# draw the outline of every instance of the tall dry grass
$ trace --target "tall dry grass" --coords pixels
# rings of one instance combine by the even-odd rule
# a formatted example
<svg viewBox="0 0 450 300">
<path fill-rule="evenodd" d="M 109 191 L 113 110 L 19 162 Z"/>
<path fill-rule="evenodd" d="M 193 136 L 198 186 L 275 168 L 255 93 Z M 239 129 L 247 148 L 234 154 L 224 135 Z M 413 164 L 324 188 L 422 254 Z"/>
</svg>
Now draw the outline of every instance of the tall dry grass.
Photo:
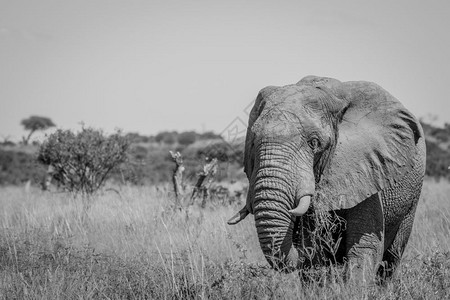
<svg viewBox="0 0 450 300">
<path fill-rule="evenodd" d="M 306 281 L 295 273 L 281 274 L 269 269 L 260 251 L 252 217 L 233 227 L 226 225 L 226 220 L 240 207 L 209 205 L 205 210 L 194 206 L 186 210 L 173 209 L 173 201 L 167 194 L 150 187 L 121 187 L 120 193 L 106 192 L 98 197 L 87 214 L 83 213 L 81 200 L 70 195 L 45 193 L 38 190 L 27 191 L 22 188 L 4 188 L 0 190 L 0 296 L 4 299 L 191 299 L 298 299 L 303 298 L 322 299 L 326 298 L 349 299 L 379 298 L 384 299 L 412 298 L 441 299 L 450 297 L 450 208 L 449 204 L 450 186 L 448 182 L 427 181 L 423 189 L 422 198 L 417 211 L 413 233 L 398 272 L 393 279 L 383 286 L 344 282 L 338 268 L 322 270 Z"/>
</svg>

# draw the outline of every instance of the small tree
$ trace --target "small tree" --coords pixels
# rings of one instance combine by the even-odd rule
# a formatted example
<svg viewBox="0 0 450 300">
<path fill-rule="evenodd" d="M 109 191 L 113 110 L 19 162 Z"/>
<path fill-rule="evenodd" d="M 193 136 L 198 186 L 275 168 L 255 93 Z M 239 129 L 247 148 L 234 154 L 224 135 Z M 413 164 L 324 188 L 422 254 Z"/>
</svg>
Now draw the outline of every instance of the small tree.
<svg viewBox="0 0 450 300">
<path fill-rule="evenodd" d="M 47 138 L 40 147 L 37 158 L 40 163 L 53 166 L 53 178 L 64 188 L 69 191 L 82 193 L 84 200 L 88 200 L 105 182 L 112 170 L 127 160 L 127 152 L 130 145 L 129 141 L 118 132 L 109 136 L 105 136 L 102 131 L 97 130 L 90 128 L 82 128 L 82 130 L 76 134 L 69 130 L 58 130 Z"/>
<path fill-rule="evenodd" d="M 51 127 L 52 127 L 56 126 L 51 119 L 47 118 L 48 117 L 34 116 L 30 116 L 29 118 L 25 119 L 24 118 L 21 122 L 25 129 L 30 131 L 30 132 L 27 137 L 23 140 L 25 145 L 27 145 L 33 133 L 39 130 L 45 130 Z"/>
</svg>

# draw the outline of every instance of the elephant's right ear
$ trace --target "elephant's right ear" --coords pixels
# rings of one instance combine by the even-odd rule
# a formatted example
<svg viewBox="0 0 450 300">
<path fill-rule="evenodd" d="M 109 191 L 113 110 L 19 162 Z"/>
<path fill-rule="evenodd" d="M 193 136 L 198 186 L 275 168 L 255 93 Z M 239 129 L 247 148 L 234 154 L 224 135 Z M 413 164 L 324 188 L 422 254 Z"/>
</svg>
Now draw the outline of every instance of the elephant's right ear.
<svg viewBox="0 0 450 300">
<path fill-rule="evenodd" d="M 252 109 L 250 113 L 247 130 L 246 136 L 244 158 L 244 171 L 246 174 L 248 179 L 250 180 L 253 171 L 254 157 L 254 143 L 255 137 L 252 131 L 253 125 L 261 113 L 265 105 L 266 100 L 278 87 L 273 86 L 269 86 L 264 88 L 259 92 Z"/>
</svg>

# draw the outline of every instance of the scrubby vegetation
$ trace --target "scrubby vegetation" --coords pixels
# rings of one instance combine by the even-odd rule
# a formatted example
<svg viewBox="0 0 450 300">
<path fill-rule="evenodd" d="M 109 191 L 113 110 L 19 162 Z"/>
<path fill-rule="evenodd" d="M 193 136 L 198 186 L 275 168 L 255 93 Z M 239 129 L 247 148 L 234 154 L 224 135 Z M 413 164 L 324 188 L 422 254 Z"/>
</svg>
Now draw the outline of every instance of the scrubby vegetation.
<svg viewBox="0 0 450 300">
<path fill-rule="evenodd" d="M 197 174 L 201 169 L 206 158 L 217 158 L 220 162 L 216 179 L 220 181 L 230 177 L 236 180 L 243 178 L 242 166 L 243 156 L 243 145 L 231 145 L 227 143 L 219 136 L 211 132 L 199 134 L 190 131 L 181 133 L 169 132 L 175 139 L 170 138 L 169 143 L 164 142 L 168 133 L 164 132 L 155 136 L 146 137 L 135 133 L 130 133 L 125 136 L 129 144 L 127 163 L 123 163 L 120 168 L 112 170 L 112 177 L 117 182 L 141 185 L 165 183 L 171 181 L 171 174 L 174 166 L 169 151 L 174 150 L 181 152 L 185 161 L 186 169 L 185 175 L 188 180 L 195 180 Z M 36 160 L 41 144 L 25 146 L 8 143 L 0 146 L 0 160 L 1 164 L 0 185 L 18 185 L 30 180 L 35 185 L 39 185 L 46 174 L 46 167 L 39 165 Z M 95 141 L 86 140 L 87 144 Z M 49 162 L 41 160 L 44 164 Z M 67 136 L 70 132 L 65 131 Z"/>
<path fill-rule="evenodd" d="M 39 185 L 45 175 L 45 167 L 37 162 L 33 153 L 36 151 L 36 147 L 22 147 L 19 149 L 15 148 L 12 150 L 8 149 L 8 150 L 0 148 L 0 185 L 19 185 L 24 184 L 30 180 L 32 182 L 36 185 Z"/>
<path fill-rule="evenodd" d="M 219 162 L 219 170 L 215 178 L 219 181 L 229 179 L 239 180 L 245 178 L 242 169 L 244 146 L 242 139 L 239 143 L 231 145 L 226 142 L 218 135 L 211 132 L 200 134 L 189 131 L 180 133 L 174 132 L 162 132 L 154 136 L 143 136 L 136 133 L 130 133 L 125 136 L 131 144 L 128 163 L 123 165 L 113 173 L 113 177 L 117 182 L 142 185 L 163 183 L 171 181 L 171 172 L 173 168 L 173 163 L 169 153 L 170 150 L 180 151 L 185 161 L 187 179 L 194 178 L 201 169 L 206 158 L 217 158 Z M 38 149 L 38 145 L 26 147 L 7 143 L 0 145 L 0 158 L 1 164 L 0 185 L 19 184 L 30 180 L 37 185 L 45 174 L 45 169 L 34 162 L 35 154 Z M 427 176 L 438 178 L 450 178 L 450 134 L 450 125 L 446 124 L 444 128 L 436 127 L 426 123 L 422 123 L 425 132 L 427 148 L 427 167 L 426 172 Z"/>
<path fill-rule="evenodd" d="M 87 128 L 83 127 L 77 134 L 69 130 L 58 130 L 49 136 L 39 148 L 37 160 L 44 165 L 48 165 L 52 167 L 52 175 L 55 181 L 66 190 L 72 192 L 79 192 L 86 196 L 94 193 L 104 185 L 109 176 L 112 171 L 127 160 L 127 154 L 130 144 L 128 140 L 122 136 L 120 132 L 109 135 L 105 135 L 102 131 L 91 128 Z"/>
<path fill-rule="evenodd" d="M 243 145 L 230 145 L 221 139 L 214 139 L 210 140 L 200 140 L 188 146 L 179 146 L 153 143 L 148 145 L 138 144 L 132 144 L 130 154 L 132 155 L 130 160 L 131 164 L 123 165 L 120 174 L 116 174 L 116 179 L 124 179 L 125 181 L 140 185 L 149 184 L 157 184 L 171 181 L 172 171 L 174 167 L 169 151 L 176 149 L 182 154 L 186 168 L 185 175 L 188 181 L 195 180 L 197 173 L 201 170 L 203 165 L 207 159 L 217 158 L 219 162 L 219 168 L 215 177 L 219 181 L 227 179 L 233 179 L 235 180 L 244 179 L 244 174 L 242 169 L 243 155 Z"/>
<path fill-rule="evenodd" d="M 450 184 L 445 181 L 437 182 L 430 180 L 425 183 L 423 194 L 419 205 L 412 235 L 398 273 L 384 287 L 356 282 L 343 282 L 340 268 L 313 270 L 301 278 L 297 273 L 285 274 L 270 270 L 262 255 L 251 218 L 233 227 L 226 225 L 226 220 L 239 207 L 209 204 L 205 210 L 195 205 L 184 211 L 172 210 L 173 200 L 163 188 L 122 186 L 119 194 L 109 192 L 99 196 L 85 219 L 81 213 L 81 200 L 65 194 L 50 194 L 31 189 L 29 193 L 18 187 L 2 188 L 0 202 L 0 298 L 5 299 L 176 299 L 408 299 L 448 299 L 450 295 L 450 215 L 447 196 L 450 192 Z"/>
<path fill-rule="evenodd" d="M 422 124 L 426 138 L 427 150 L 427 163 L 426 174 L 433 177 L 438 178 L 444 177 L 445 178 L 450 178 L 450 169 L 449 171 L 450 163 L 450 124 L 445 124 L 443 128 L 437 127 L 424 123 Z"/>
</svg>

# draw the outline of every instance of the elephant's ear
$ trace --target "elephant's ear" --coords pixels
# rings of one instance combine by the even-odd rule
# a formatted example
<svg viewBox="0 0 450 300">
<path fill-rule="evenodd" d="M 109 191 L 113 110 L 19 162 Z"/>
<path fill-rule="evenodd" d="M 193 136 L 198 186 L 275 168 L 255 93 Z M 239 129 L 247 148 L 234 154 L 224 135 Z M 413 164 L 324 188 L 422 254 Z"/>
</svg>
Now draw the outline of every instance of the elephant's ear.
<svg viewBox="0 0 450 300">
<path fill-rule="evenodd" d="M 252 134 L 252 129 L 253 125 L 259 116 L 265 105 L 266 98 L 267 98 L 278 88 L 274 86 L 269 86 L 264 88 L 259 92 L 252 109 L 250 113 L 247 130 L 246 137 L 244 155 L 244 170 L 249 180 L 253 171 L 254 157 L 254 140 L 255 138 L 253 132 Z"/>
<path fill-rule="evenodd" d="M 316 188 L 317 195 L 316 202 L 319 209 L 333 210 L 351 208 L 372 195 L 396 183 L 413 167 L 414 158 L 418 150 L 417 144 L 419 139 L 423 138 L 423 132 L 420 125 L 413 115 L 403 107 L 400 102 L 376 84 L 365 82 L 347 82 L 335 87 L 333 91 L 338 97 L 344 100 L 345 106 L 341 111 L 341 119 L 337 124 L 337 138 L 334 150 L 330 154 L 329 160 L 324 169 Z"/>
</svg>

